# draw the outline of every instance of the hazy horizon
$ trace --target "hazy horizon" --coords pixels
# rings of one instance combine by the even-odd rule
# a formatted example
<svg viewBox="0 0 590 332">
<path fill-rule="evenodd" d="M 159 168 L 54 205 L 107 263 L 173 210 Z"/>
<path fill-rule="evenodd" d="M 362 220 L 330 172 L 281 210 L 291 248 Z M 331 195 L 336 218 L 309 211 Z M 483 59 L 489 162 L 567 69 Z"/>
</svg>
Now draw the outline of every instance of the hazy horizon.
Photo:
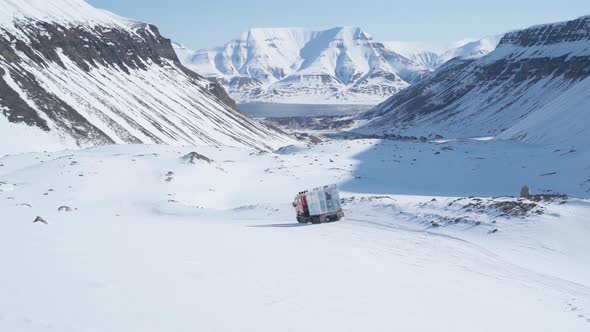
<svg viewBox="0 0 590 332">
<path fill-rule="evenodd" d="M 218 46 L 238 37 L 250 28 L 300 27 L 317 30 L 343 26 L 354 26 L 362 28 L 376 39 L 382 41 L 397 41 L 418 42 L 437 48 L 442 48 L 463 39 L 476 39 L 538 24 L 567 20 L 590 14 L 590 1 L 564 0 L 557 7 L 554 1 L 542 0 L 513 2 L 506 0 L 482 3 L 462 0 L 451 0 L 443 3 L 431 0 L 424 0 L 419 3 L 413 3 L 384 0 L 366 0 L 361 3 L 350 0 L 327 0 L 320 2 L 313 0 L 284 1 L 252 0 L 248 2 L 229 0 L 206 1 L 197 3 L 187 0 L 170 0 L 166 2 L 151 0 L 87 0 L 94 6 L 111 11 L 119 15 L 152 23 L 158 26 L 166 37 L 194 49 L 207 48 Z"/>
</svg>

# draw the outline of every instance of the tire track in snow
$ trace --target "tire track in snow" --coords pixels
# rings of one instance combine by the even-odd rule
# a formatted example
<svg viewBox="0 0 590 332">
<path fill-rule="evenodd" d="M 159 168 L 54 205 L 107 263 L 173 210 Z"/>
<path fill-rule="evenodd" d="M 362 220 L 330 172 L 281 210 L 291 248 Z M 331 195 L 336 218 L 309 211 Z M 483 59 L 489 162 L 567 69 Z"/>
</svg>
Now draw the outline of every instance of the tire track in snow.
<svg viewBox="0 0 590 332">
<path fill-rule="evenodd" d="M 369 228 L 373 228 L 393 232 L 401 232 L 426 235 L 457 242 L 488 258 L 494 265 L 498 265 L 502 269 L 493 269 L 501 280 L 513 280 L 528 288 L 535 288 L 552 297 L 563 301 L 565 307 L 578 317 L 584 319 L 589 322 L 590 312 L 588 312 L 582 303 L 590 304 L 590 287 L 576 282 L 550 275 L 538 272 L 511 262 L 504 257 L 500 256 L 492 251 L 474 243 L 464 239 L 450 235 L 430 231 L 427 229 L 414 229 L 392 224 L 379 222 L 372 220 L 353 218 L 347 218 L 346 221 L 351 221 L 360 226 Z M 493 277 L 491 276 L 480 272 L 482 276 Z M 477 272 L 475 269 L 470 272 Z M 505 274 L 500 272 L 505 270 Z"/>
</svg>

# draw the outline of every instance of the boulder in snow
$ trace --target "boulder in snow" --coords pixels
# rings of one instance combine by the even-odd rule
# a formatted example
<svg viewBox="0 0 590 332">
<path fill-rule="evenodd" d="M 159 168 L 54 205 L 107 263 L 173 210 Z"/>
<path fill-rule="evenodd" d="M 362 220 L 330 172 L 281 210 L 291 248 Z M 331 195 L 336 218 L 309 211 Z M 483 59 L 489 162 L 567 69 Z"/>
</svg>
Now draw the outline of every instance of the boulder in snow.
<svg viewBox="0 0 590 332">
<path fill-rule="evenodd" d="M 212 163 L 214 161 L 207 157 L 196 152 L 190 152 L 190 153 L 182 157 L 181 159 L 186 162 L 193 164 L 195 164 L 200 161 L 208 163 Z"/>
<path fill-rule="evenodd" d="M 48 224 L 48 222 L 41 217 L 39 216 L 37 216 L 35 220 L 34 219 L 33 223 L 39 223 Z"/>
<path fill-rule="evenodd" d="M 72 212 L 73 209 L 71 207 L 67 206 L 60 206 L 58 209 L 59 212 Z"/>
</svg>

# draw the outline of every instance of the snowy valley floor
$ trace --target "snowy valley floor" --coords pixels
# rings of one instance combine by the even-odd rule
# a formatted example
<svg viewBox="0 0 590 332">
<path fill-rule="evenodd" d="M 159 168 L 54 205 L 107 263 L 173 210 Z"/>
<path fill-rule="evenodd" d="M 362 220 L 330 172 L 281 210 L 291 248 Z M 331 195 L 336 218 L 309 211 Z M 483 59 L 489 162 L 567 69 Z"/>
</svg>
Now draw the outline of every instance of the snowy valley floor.
<svg viewBox="0 0 590 332">
<path fill-rule="evenodd" d="M 225 147 L 110 146 L 78 151 L 14 155 L 0 158 L 0 331 L 435 331 L 590 331 L 590 172 L 588 152 L 503 142 L 470 140 L 440 143 L 419 143 L 370 140 L 331 141 L 309 147 L 288 147 L 271 154 Z M 339 183 L 347 216 L 342 222 L 319 225 L 297 225 L 289 202 L 298 191 L 329 183 Z M 537 194 L 550 190 L 579 197 L 534 201 L 497 196 L 516 195 L 525 183 Z M 209 159 L 185 158 L 192 150 Z M 38 215 L 47 222 L 32 223 Z"/>
</svg>

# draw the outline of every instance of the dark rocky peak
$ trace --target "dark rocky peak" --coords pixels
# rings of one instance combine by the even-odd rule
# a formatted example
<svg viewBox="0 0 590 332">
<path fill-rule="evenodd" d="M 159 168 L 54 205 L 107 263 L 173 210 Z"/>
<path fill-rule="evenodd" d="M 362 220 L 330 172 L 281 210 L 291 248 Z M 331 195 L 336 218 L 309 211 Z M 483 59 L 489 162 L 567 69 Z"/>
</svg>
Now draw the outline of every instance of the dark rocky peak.
<svg viewBox="0 0 590 332">
<path fill-rule="evenodd" d="M 505 35 L 500 42 L 499 46 L 511 45 L 525 47 L 545 45 L 552 45 L 567 42 L 573 42 L 583 40 L 590 40 L 590 16 L 584 16 L 577 19 L 569 21 L 535 26 L 522 30 L 511 32 Z"/>
</svg>

